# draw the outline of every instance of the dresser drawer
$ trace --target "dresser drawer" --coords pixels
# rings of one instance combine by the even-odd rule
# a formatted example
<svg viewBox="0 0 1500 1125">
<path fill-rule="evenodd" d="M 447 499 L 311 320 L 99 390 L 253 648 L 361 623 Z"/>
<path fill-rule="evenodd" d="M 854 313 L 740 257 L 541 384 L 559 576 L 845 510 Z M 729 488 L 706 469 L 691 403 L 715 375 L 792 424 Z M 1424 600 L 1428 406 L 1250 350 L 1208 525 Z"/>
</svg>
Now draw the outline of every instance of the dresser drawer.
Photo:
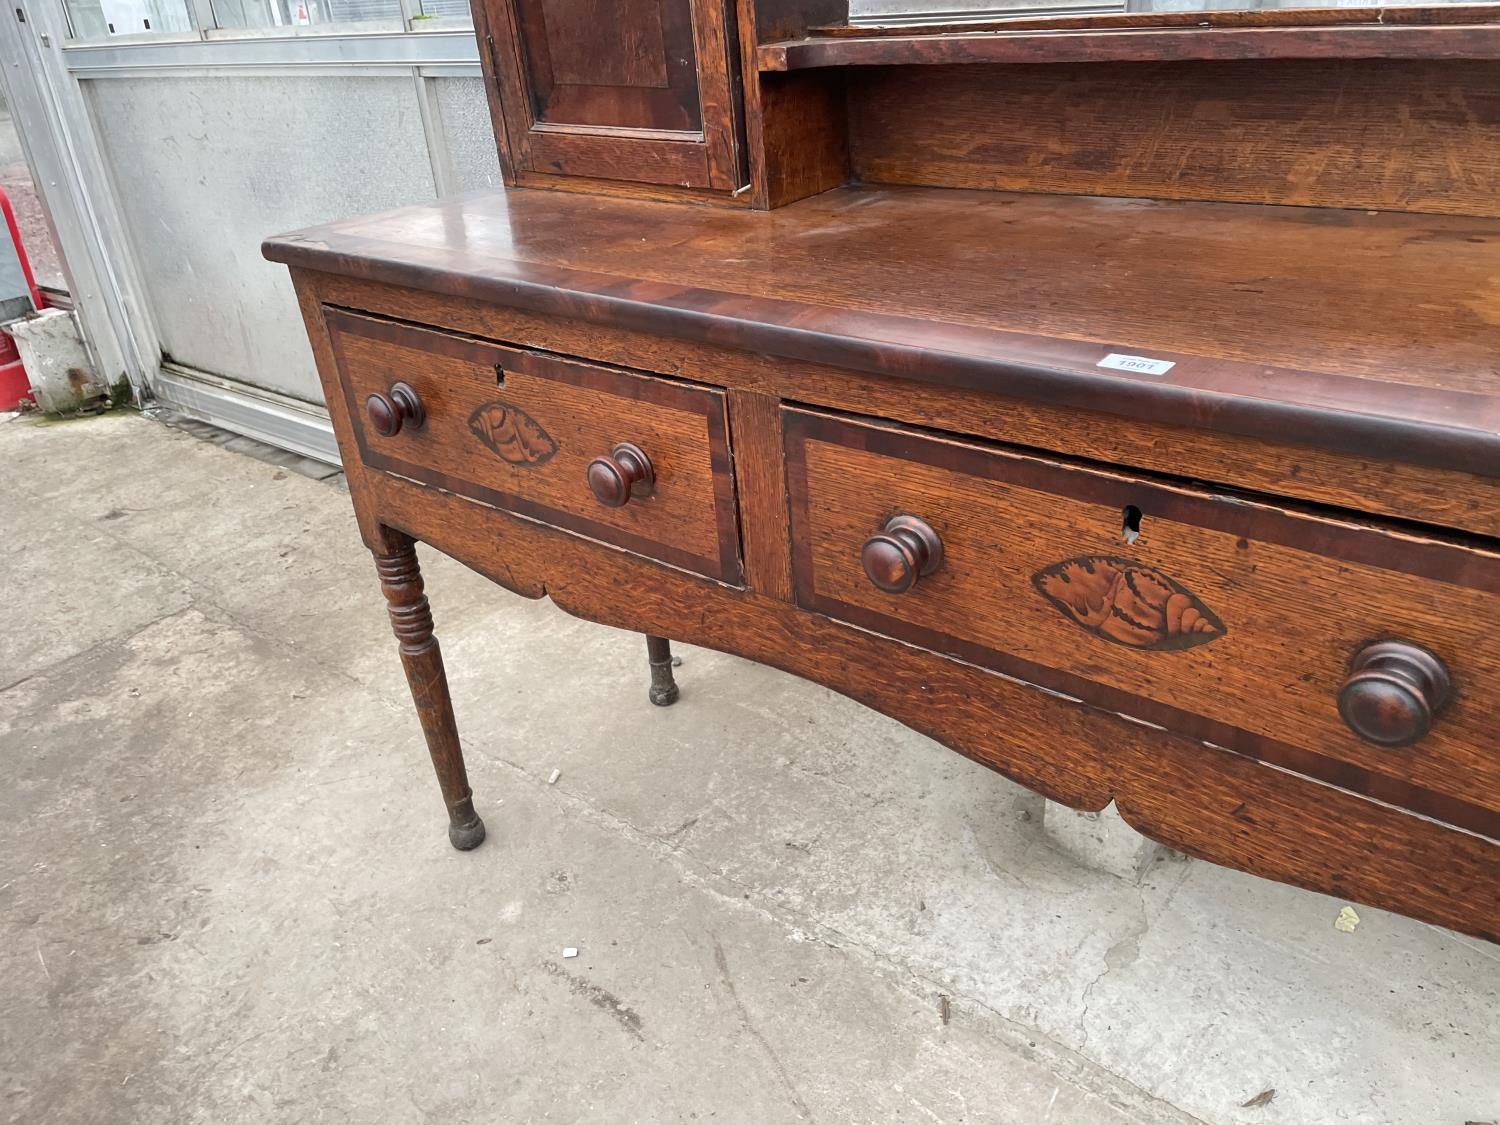
<svg viewBox="0 0 1500 1125">
<path fill-rule="evenodd" d="M 785 409 L 784 419 L 796 600 L 810 609 L 1490 835 L 1500 836 L 1500 744 L 1493 713 L 1500 691 L 1500 556 L 1460 545 L 1072 465 L 969 442 L 810 411 Z"/>
<path fill-rule="evenodd" d="M 428 484 L 730 583 L 741 580 L 737 523 L 723 393 L 714 389 L 500 346 L 465 337 L 328 308 L 324 310 L 361 459 L 370 467 Z"/>
</svg>

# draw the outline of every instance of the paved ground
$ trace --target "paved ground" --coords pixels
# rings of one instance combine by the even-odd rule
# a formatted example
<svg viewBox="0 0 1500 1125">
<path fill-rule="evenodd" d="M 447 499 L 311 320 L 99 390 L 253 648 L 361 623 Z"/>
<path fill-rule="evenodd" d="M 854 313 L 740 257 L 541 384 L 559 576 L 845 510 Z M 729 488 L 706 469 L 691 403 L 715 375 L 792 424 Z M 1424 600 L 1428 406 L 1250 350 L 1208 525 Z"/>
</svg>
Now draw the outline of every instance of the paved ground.
<svg viewBox="0 0 1500 1125">
<path fill-rule="evenodd" d="M 641 641 L 511 596 L 429 554 L 429 583 L 489 841 L 472 855 L 453 853 L 375 585 L 341 490 L 130 415 L 61 424 L 0 420 L 0 573 L 10 617 L 0 635 L 0 1121 L 32 1123 L 263 1123 L 779 1122 L 1459 1124 L 1500 1119 L 1500 958 L 1494 948 L 1370 909 L 1352 934 L 1332 929 L 1340 902 L 1172 857 L 1139 887 L 1075 866 L 1037 833 L 1038 802 L 1002 779 L 824 690 L 726 656 L 688 649 L 676 708 L 649 707 Z"/>
</svg>

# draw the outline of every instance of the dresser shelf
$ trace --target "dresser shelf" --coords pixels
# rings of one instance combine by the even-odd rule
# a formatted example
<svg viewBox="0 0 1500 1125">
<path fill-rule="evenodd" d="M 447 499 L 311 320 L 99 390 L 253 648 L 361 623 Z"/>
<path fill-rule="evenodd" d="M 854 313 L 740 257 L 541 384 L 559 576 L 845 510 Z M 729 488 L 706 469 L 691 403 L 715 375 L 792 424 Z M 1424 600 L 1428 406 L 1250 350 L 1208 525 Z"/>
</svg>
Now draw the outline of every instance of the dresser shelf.
<svg viewBox="0 0 1500 1125">
<path fill-rule="evenodd" d="M 1062 18 L 1014 19 L 984 23 L 899 26 L 842 25 L 815 29 L 803 36 L 759 45 L 756 64 L 763 73 L 832 67 L 993 63 L 1006 64 L 1301 59 L 1449 59 L 1492 60 L 1500 58 L 1500 26 L 1494 5 L 1473 5 L 1455 9 L 1393 8 L 1160 13 Z"/>
</svg>

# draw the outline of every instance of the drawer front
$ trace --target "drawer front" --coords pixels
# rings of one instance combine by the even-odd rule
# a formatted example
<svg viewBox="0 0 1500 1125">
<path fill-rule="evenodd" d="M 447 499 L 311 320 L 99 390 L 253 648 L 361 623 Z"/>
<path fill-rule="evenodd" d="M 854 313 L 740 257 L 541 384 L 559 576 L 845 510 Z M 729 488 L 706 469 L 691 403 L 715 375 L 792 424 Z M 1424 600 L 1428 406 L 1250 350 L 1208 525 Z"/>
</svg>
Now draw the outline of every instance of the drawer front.
<svg viewBox="0 0 1500 1125">
<path fill-rule="evenodd" d="M 784 420 L 796 600 L 808 608 L 1493 836 L 1500 836 L 1500 744 L 1493 715 L 1500 680 L 1500 556 L 1419 537 L 1071 465 L 973 443 L 810 411 L 785 409 Z M 1409 746 L 1378 745 L 1354 733 L 1340 713 L 1341 692 L 1352 722 L 1387 736 L 1430 704 L 1432 725 Z M 1423 649 L 1442 663 L 1448 687 L 1426 682 Z M 1369 666 L 1351 682 L 1351 660 L 1362 651 Z M 1380 660 L 1395 651 L 1397 669 L 1387 676 Z M 1392 640 L 1407 647 L 1368 648 Z"/>
<path fill-rule="evenodd" d="M 739 543 L 723 393 L 712 389 L 504 347 L 473 339 L 328 308 L 324 309 L 362 461 L 369 466 L 463 495 L 730 583 L 740 582 Z M 597 497 L 591 480 L 601 459 L 616 467 L 617 507 Z M 630 482 L 630 455 L 614 453 L 622 445 L 633 446 L 649 465 L 649 474 Z M 414 425 L 404 404 L 412 395 L 420 406 L 420 424 Z M 401 416 L 399 430 L 389 434 L 391 413 Z"/>
</svg>

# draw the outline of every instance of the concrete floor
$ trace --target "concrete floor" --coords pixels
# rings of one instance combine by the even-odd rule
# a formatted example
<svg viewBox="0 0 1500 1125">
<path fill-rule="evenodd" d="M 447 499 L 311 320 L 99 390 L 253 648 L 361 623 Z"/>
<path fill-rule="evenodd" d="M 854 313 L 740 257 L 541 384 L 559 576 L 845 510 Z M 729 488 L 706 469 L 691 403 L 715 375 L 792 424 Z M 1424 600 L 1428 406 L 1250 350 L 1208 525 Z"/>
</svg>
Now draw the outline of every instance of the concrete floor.
<svg viewBox="0 0 1500 1125">
<path fill-rule="evenodd" d="M 1140 886 L 1082 868 L 1051 849 L 1037 829 L 1040 802 L 1000 778 L 825 690 L 723 655 L 686 649 L 677 707 L 650 708 L 642 642 L 506 594 L 431 552 L 423 556 L 489 842 L 472 855 L 453 852 L 375 584 L 343 491 L 131 415 L 61 424 L 0 420 L 0 568 L 9 611 L 0 652 L 0 1120 L 30 1123 L 780 1122 L 1459 1124 L 1500 1119 L 1500 950 L 1369 908 L 1352 934 L 1332 928 L 1341 902 L 1173 857 L 1156 864 Z"/>
</svg>

